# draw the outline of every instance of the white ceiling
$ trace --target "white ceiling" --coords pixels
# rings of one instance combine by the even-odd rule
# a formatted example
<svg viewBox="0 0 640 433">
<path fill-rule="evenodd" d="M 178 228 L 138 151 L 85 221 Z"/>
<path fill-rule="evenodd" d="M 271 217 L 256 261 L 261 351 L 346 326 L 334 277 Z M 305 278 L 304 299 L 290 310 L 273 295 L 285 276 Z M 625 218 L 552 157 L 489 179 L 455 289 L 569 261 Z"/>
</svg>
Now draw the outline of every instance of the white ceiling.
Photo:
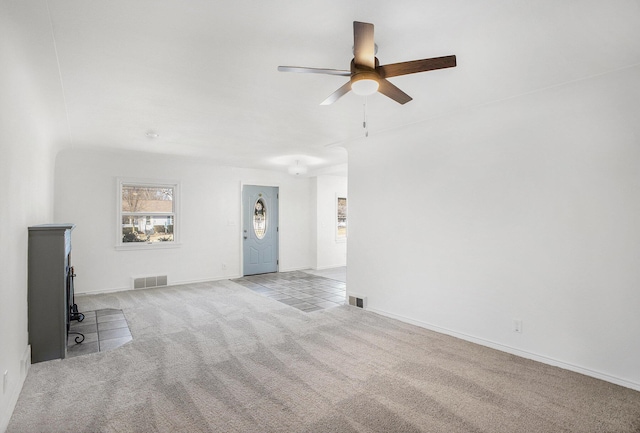
<svg viewBox="0 0 640 433">
<path fill-rule="evenodd" d="M 415 99 L 402 106 L 379 94 L 368 98 L 367 107 L 370 135 L 457 113 L 475 107 L 635 65 L 640 63 L 640 3 L 636 0 L 621 1 L 517 0 L 382 1 L 324 0 L 229 1 L 193 0 L 52 0 L 48 3 L 65 99 L 70 137 L 64 146 L 93 147 L 208 158 L 225 165 L 284 170 L 297 159 L 310 166 L 310 173 L 344 173 L 348 154 L 342 146 L 363 136 L 364 98 L 348 94 L 330 107 L 318 104 L 346 81 L 344 77 L 276 72 L 279 65 L 348 69 L 352 54 L 352 21 L 374 22 L 380 64 L 455 54 L 459 67 L 389 79 Z M 151 140 L 145 133 L 155 131 L 160 137 Z"/>
</svg>

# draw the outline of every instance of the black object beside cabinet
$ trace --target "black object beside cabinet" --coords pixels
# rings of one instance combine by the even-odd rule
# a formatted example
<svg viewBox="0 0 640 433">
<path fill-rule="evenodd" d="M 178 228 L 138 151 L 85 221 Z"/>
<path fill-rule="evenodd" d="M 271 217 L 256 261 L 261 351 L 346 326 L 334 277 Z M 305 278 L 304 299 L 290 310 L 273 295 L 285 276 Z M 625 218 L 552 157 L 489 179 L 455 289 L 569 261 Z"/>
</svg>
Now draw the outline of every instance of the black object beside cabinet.
<svg viewBox="0 0 640 433">
<path fill-rule="evenodd" d="M 31 347 L 32 363 L 55 359 L 66 358 L 67 342 L 70 320 L 82 320 L 73 301 L 73 269 L 71 265 L 71 232 L 75 228 L 75 224 L 49 224 L 29 227 L 28 254 L 28 323 L 29 343 Z"/>
</svg>

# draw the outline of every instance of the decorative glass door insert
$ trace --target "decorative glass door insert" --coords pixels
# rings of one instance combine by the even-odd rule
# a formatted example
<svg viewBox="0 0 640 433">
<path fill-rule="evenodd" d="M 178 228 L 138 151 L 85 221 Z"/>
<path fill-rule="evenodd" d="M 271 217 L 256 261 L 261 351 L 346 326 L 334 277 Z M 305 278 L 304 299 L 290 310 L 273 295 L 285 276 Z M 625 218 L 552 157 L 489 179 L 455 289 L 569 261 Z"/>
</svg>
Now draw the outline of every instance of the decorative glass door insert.
<svg viewBox="0 0 640 433">
<path fill-rule="evenodd" d="M 254 203 L 253 223 L 253 227 L 255 235 L 258 239 L 262 239 L 265 237 L 267 229 L 267 210 L 264 199 L 260 198 Z"/>
</svg>

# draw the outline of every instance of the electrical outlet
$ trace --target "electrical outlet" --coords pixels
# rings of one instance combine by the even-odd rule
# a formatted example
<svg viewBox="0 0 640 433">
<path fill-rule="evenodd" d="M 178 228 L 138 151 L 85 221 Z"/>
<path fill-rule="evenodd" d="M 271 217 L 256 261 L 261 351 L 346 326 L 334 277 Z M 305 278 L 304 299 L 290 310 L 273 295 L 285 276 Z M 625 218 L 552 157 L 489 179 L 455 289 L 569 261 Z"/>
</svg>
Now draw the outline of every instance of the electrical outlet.
<svg viewBox="0 0 640 433">
<path fill-rule="evenodd" d="M 227 265 L 226 263 L 222 263 L 221 266 L 222 270 L 226 270 L 227 269 Z"/>
<path fill-rule="evenodd" d="M 513 322 L 513 331 L 517 333 L 522 333 L 523 331 L 523 325 L 522 320 L 516 319 L 514 319 Z"/>
</svg>

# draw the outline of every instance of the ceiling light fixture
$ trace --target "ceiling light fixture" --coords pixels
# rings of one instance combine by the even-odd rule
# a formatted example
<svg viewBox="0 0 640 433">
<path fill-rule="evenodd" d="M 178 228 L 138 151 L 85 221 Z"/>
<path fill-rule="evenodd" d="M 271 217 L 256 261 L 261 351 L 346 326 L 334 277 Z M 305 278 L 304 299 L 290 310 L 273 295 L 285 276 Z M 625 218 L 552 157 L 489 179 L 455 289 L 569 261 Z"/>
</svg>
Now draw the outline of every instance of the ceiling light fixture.
<svg viewBox="0 0 640 433">
<path fill-rule="evenodd" d="M 159 134 L 153 131 L 147 131 L 145 135 L 149 138 L 154 139 L 159 137 Z"/>
<path fill-rule="evenodd" d="M 379 87 L 378 76 L 375 72 L 371 71 L 365 71 L 354 75 L 351 80 L 351 90 L 357 95 L 364 96 L 368 96 L 372 95 L 377 92 Z"/>
<path fill-rule="evenodd" d="M 308 169 L 306 166 L 302 165 L 299 164 L 299 160 L 296 160 L 296 165 L 292 166 L 288 169 L 289 174 L 297 176 L 302 174 L 306 174 Z"/>
</svg>

